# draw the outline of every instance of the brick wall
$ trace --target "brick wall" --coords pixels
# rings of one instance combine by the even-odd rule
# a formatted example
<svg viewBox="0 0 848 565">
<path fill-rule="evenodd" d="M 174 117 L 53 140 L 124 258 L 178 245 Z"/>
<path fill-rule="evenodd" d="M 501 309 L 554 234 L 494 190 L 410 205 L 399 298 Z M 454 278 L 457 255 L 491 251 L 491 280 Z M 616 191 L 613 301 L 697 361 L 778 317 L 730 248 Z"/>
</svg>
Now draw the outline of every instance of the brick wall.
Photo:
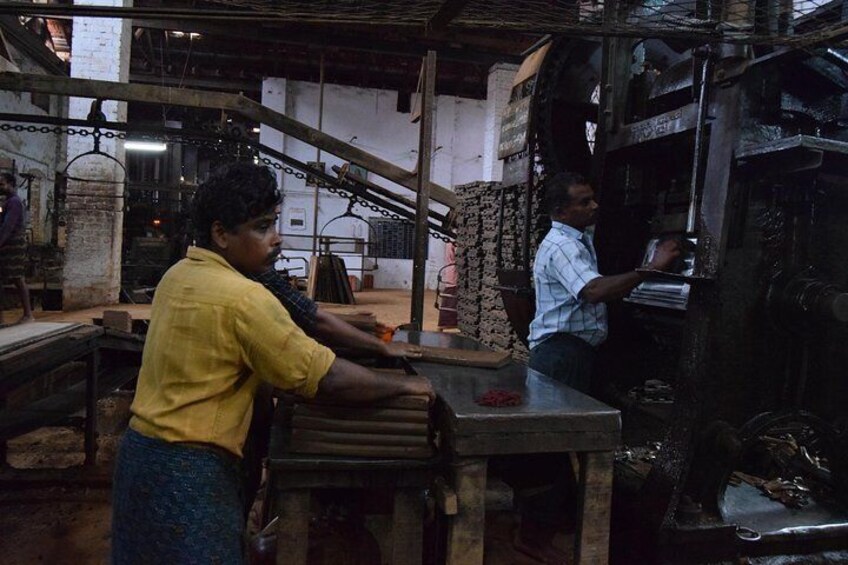
<svg viewBox="0 0 848 565">
<path fill-rule="evenodd" d="M 120 288 L 120 268 L 123 214 L 124 171 L 118 162 L 102 155 L 84 155 L 69 166 L 68 175 L 85 181 L 69 180 L 67 198 L 67 243 L 63 285 L 65 309 L 75 309 L 117 302 Z M 126 19 L 88 18 L 74 18 L 71 65 L 71 77 L 128 82 L 131 21 Z M 68 140 L 68 162 L 93 148 L 92 137 L 75 136 Z M 108 121 L 126 121 L 126 102 L 103 101 L 101 109 Z M 91 108 L 92 99 L 72 98 L 69 105 L 69 115 L 73 118 L 86 118 Z M 103 139 L 99 150 L 124 163 L 123 144 L 113 139 Z M 119 0 L 87 0 L 76 4 L 107 6 L 131 6 L 132 2 Z"/>
</svg>

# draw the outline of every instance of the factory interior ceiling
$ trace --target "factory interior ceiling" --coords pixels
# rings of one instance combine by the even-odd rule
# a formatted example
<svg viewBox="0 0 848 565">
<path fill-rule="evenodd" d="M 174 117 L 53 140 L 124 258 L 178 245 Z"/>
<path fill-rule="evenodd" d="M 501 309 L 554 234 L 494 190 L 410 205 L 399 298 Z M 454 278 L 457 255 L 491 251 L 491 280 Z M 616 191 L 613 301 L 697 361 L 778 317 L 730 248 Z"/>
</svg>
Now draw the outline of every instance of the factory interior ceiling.
<svg viewBox="0 0 848 565">
<path fill-rule="evenodd" d="M 67 72 L 72 40 L 72 17 L 132 17 L 133 37 L 129 82 L 243 93 L 257 100 L 263 77 L 275 76 L 318 83 L 323 68 L 325 83 L 393 90 L 405 95 L 417 91 L 422 57 L 429 49 L 439 53 L 436 94 L 485 99 L 488 70 L 496 63 L 520 63 L 525 53 L 548 34 L 607 36 L 659 37 L 678 42 L 681 51 L 706 41 L 809 48 L 842 46 L 848 33 L 842 21 L 842 1 L 808 0 L 783 4 L 732 0 L 720 4 L 695 0 L 642 0 L 625 5 L 601 0 L 427 0 L 418 2 L 365 0 L 348 1 L 206 0 L 136 0 L 132 7 L 87 6 L 49 0 L 45 3 L 7 2 L 0 5 L 0 23 L 7 32 L 12 24 L 22 23 L 65 63 L 52 62 L 55 70 Z M 773 11 L 782 10 L 784 25 L 774 25 Z M 132 114 L 131 118 L 142 119 L 152 117 Z"/>
</svg>

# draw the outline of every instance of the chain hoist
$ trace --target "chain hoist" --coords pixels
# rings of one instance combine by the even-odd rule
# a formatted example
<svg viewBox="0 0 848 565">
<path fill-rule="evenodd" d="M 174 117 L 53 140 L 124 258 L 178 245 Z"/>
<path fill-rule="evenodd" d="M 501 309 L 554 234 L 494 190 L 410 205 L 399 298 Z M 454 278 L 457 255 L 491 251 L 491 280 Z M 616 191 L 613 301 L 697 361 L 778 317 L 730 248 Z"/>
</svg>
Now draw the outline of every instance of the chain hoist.
<svg viewBox="0 0 848 565">
<path fill-rule="evenodd" d="M 209 131 L 209 134 L 220 136 L 215 140 L 204 139 L 194 136 L 168 133 L 162 134 L 140 134 L 141 138 L 163 140 L 168 142 L 186 144 L 209 149 L 219 154 L 239 155 L 249 153 L 259 153 L 250 144 L 243 141 L 241 135 L 222 131 L 218 128 Z M 0 132 L 37 133 L 87 137 L 98 136 L 108 139 L 127 140 L 127 132 L 104 131 L 95 127 L 93 131 L 89 128 L 81 128 L 43 125 L 39 126 L 18 124 L 1 123 Z M 337 196 L 351 200 L 351 206 L 358 205 L 368 209 L 387 219 L 409 221 L 409 219 L 360 198 L 346 190 L 321 180 L 316 180 L 318 186 Z M 300 180 L 307 180 L 307 174 L 271 158 L 259 155 L 255 157 L 256 161 Z M 454 239 L 430 229 L 431 237 L 447 243 L 453 242 Z"/>
</svg>

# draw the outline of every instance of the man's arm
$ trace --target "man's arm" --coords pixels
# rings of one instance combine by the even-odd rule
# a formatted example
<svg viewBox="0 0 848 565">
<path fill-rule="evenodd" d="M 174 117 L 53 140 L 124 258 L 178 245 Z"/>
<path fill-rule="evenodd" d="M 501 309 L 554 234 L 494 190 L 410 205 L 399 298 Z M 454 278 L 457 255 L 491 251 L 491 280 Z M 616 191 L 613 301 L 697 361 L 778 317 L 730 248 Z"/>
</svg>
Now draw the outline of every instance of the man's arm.
<svg viewBox="0 0 848 565">
<path fill-rule="evenodd" d="M 403 357 L 414 358 L 422 356 L 421 350 L 418 346 L 402 343 L 386 343 L 375 336 L 360 330 L 330 313 L 322 311 L 319 307 L 315 315 L 315 322 L 311 329 L 308 333 L 327 343 L 342 347 L 347 347 L 387 357 Z"/>
<path fill-rule="evenodd" d="M 355 349 L 383 356 L 415 358 L 421 356 L 421 349 L 417 346 L 399 343 L 385 343 L 374 336 L 358 329 L 330 313 L 321 311 L 313 301 L 299 293 L 273 268 L 253 278 L 273 294 L 287 310 L 295 323 L 308 335 L 328 344 Z"/>
<path fill-rule="evenodd" d="M 367 403 L 402 395 L 425 395 L 429 397 L 431 402 L 435 399 L 435 393 L 429 380 L 423 377 L 409 376 L 400 376 L 377 374 L 365 368 L 340 358 L 336 358 L 328 372 L 319 383 L 316 398 L 339 400 L 352 403 Z"/>
<path fill-rule="evenodd" d="M 646 273 L 634 271 L 618 275 L 602 276 L 594 279 L 585 285 L 579 294 L 579 299 L 592 304 L 607 302 L 621 298 L 625 296 L 648 277 Z M 668 240 L 658 245 L 653 259 L 646 267 L 650 270 L 667 270 L 680 254 L 680 246 L 676 241 Z"/>
</svg>

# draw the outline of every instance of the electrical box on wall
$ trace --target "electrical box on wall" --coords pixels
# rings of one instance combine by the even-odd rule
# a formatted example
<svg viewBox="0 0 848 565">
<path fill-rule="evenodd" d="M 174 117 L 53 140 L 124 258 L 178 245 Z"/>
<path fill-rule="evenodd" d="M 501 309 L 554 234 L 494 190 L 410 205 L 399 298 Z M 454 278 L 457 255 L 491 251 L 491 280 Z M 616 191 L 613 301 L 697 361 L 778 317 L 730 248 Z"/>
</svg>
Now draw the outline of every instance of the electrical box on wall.
<svg viewBox="0 0 848 565">
<path fill-rule="evenodd" d="M 290 208 L 288 211 L 287 227 L 292 230 L 297 231 L 304 231 L 306 228 L 306 210 L 303 208 Z"/>
</svg>

